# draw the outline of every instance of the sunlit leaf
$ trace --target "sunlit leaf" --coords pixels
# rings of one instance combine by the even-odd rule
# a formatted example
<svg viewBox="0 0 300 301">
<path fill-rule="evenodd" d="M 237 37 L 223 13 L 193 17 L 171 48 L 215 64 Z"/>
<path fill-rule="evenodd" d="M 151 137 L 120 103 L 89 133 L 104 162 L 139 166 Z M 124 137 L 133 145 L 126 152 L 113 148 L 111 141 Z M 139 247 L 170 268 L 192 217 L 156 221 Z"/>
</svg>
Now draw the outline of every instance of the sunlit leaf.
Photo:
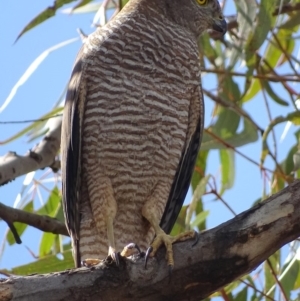
<svg viewBox="0 0 300 301">
<path fill-rule="evenodd" d="M 269 67 L 275 68 L 279 63 L 280 60 L 282 64 L 283 61 L 285 61 L 280 58 L 284 55 L 282 49 L 287 53 L 291 53 L 294 48 L 295 43 L 292 37 L 293 32 L 291 30 L 287 30 L 281 29 L 283 30 L 279 30 L 276 34 L 277 40 L 280 41 L 281 46 L 280 48 L 274 36 L 273 35 L 270 42 L 269 42 L 264 55 L 264 59 L 268 62 L 268 67 L 267 65 L 266 67 L 264 63 L 261 64 L 263 65 L 265 70 L 269 70 Z"/>
<path fill-rule="evenodd" d="M 229 149 L 223 149 L 219 151 L 220 155 L 221 169 L 221 181 L 222 187 L 221 185 L 220 195 L 222 195 L 225 190 L 228 189 L 232 188 L 235 178 L 235 159 L 233 150 Z"/>
<path fill-rule="evenodd" d="M 42 238 L 40 244 L 39 253 L 39 257 L 41 258 L 49 254 L 54 244 L 57 234 L 49 233 L 50 232 L 45 232 L 44 234 L 43 232 Z"/>
<path fill-rule="evenodd" d="M 196 215 L 195 219 L 190 223 L 190 228 L 192 229 L 199 226 L 200 224 L 204 222 L 209 214 L 209 211 L 204 211 L 200 212 L 200 213 Z"/>
<path fill-rule="evenodd" d="M 58 188 L 56 187 L 54 187 L 45 205 L 38 210 L 37 213 L 43 215 L 47 215 L 54 218 L 59 210 L 61 203 L 60 204 L 61 199 L 60 192 Z"/>
<path fill-rule="evenodd" d="M 23 34 L 40 24 L 47 20 L 55 15 L 58 9 L 62 7 L 62 6 L 71 2 L 76 1 L 74 0 L 56 0 L 58 1 L 54 1 L 53 5 L 48 7 L 28 23 L 23 29 L 18 36 L 16 40 L 17 41 Z"/>
<path fill-rule="evenodd" d="M 241 100 L 242 103 L 246 102 L 250 100 L 255 97 L 260 90 L 261 90 L 261 86 L 259 80 L 254 78 L 252 78 L 251 83 L 249 86 L 248 84 L 244 93 L 244 95 Z"/>
<path fill-rule="evenodd" d="M 73 7 L 72 11 L 74 11 L 74 10 L 79 8 L 82 7 L 83 7 L 90 3 L 92 0 L 80 0 L 79 3 L 78 3 Z"/>
</svg>

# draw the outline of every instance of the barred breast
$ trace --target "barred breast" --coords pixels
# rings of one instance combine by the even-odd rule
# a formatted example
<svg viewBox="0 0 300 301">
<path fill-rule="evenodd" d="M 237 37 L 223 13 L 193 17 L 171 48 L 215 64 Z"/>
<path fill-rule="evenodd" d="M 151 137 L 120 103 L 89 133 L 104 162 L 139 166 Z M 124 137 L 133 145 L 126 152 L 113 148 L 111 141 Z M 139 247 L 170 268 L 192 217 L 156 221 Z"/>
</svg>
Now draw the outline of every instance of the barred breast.
<svg viewBox="0 0 300 301">
<path fill-rule="evenodd" d="M 82 258 L 95 256 L 103 257 L 107 255 L 107 239 L 105 225 L 103 220 L 103 231 L 92 239 L 97 232 L 89 202 L 97 202 L 98 214 L 100 219 L 103 207 L 95 192 L 104 179 L 109 179 L 117 205 L 117 210 L 114 225 L 116 247 L 119 252 L 127 244 L 133 241 L 143 248 L 149 247 L 154 235 L 153 230 L 142 216 L 142 206 L 151 194 L 156 185 L 161 184 L 163 188 L 157 206 L 161 217 L 163 212 L 185 143 L 189 121 L 190 99 L 199 85 L 200 73 L 195 38 L 181 27 L 176 27 L 172 22 L 165 20 L 164 16 L 155 11 L 144 11 L 138 9 L 131 13 L 125 12 L 120 14 L 111 22 L 90 36 L 84 47 L 83 74 L 87 89 L 82 134 L 82 165 L 83 179 L 81 191 L 81 206 L 82 222 L 79 235 L 85 238 L 80 241 L 80 250 Z"/>
</svg>

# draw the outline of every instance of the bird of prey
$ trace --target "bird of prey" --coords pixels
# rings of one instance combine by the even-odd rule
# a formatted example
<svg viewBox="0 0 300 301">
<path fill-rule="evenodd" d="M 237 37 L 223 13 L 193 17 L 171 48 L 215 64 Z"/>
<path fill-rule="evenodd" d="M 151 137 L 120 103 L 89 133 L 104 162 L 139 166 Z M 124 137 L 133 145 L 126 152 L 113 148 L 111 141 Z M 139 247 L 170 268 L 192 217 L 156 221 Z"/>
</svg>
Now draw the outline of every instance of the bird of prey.
<svg viewBox="0 0 300 301">
<path fill-rule="evenodd" d="M 213 29 L 223 34 L 226 32 L 226 23 L 217 0 L 131 0 L 108 24 L 98 29 L 87 38 L 77 57 L 69 84 L 65 105 L 62 130 L 62 185 L 65 219 L 72 243 L 75 263 L 78 268 L 82 261 L 105 258 L 107 254 L 117 261 L 116 254 L 132 241 L 145 250 L 149 247 L 151 257 L 161 245 L 165 245 L 167 250 L 167 261 L 170 267 L 174 266 L 172 248 L 172 242 L 193 237 L 195 232 L 190 231 L 173 238 L 169 235 L 182 206 L 189 186 L 200 144 L 203 126 L 203 103 L 197 38 L 208 29 Z"/>
</svg>

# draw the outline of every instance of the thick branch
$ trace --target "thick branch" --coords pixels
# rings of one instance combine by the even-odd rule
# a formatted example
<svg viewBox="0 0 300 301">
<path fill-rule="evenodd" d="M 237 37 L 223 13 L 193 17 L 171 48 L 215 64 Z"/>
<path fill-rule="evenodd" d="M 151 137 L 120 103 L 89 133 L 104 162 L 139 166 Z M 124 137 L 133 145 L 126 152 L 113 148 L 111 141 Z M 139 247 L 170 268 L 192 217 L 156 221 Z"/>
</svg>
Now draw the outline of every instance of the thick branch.
<svg viewBox="0 0 300 301">
<path fill-rule="evenodd" d="M 27 212 L 23 210 L 13 208 L 0 203 L 0 218 L 4 220 L 8 224 L 12 224 L 15 222 L 19 222 L 27 224 L 45 232 L 50 232 L 56 234 L 68 235 L 66 227 L 64 223 L 57 220 L 48 216 L 35 214 L 33 213 Z"/>
<path fill-rule="evenodd" d="M 21 301 L 30 300 L 34 301 L 77 300 L 133 301 L 138 300 L 150 301 L 171 300 L 175 301 L 184 300 L 199 300 L 204 298 L 220 288 L 256 268 L 273 253 L 285 244 L 297 238 L 300 234 L 300 181 L 296 181 L 288 187 L 253 208 L 240 214 L 233 219 L 213 229 L 203 232 L 198 243 L 193 247 L 193 242 L 189 241 L 174 245 L 175 266 L 170 284 L 165 258 L 165 250 L 161 249 L 158 253 L 156 258 L 151 259 L 147 270 L 144 269 L 144 263 L 142 258 L 134 260 L 121 260 L 120 268 L 104 265 L 93 269 L 83 268 L 52 274 L 11 278 L 0 283 L 0 300 L 8 300 Z"/>
<path fill-rule="evenodd" d="M 24 156 L 20 156 L 13 152 L 11 152 L 0 158 L 0 185 L 3 185 L 21 175 L 27 174 L 27 173 L 50 166 L 55 162 L 55 157 L 59 149 L 60 145 L 61 125 L 62 117 L 58 117 L 51 120 L 50 127 L 47 133 L 43 139 L 31 150 Z"/>
</svg>

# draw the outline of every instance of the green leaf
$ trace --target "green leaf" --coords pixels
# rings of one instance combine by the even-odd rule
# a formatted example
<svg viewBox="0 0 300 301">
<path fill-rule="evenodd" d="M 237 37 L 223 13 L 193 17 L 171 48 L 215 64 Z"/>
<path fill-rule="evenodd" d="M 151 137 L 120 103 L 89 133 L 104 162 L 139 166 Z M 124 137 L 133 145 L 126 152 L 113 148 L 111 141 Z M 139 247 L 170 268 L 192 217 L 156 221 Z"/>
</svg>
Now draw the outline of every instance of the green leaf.
<svg viewBox="0 0 300 301">
<path fill-rule="evenodd" d="M 186 215 L 188 207 L 187 205 L 186 205 L 181 208 L 181 209 L 178 217 L 175 224 L 172 229 L 171 234 L 173 236 L 175 236 L 185 231 L 186 227 L 185 225 Z"/>
<path fill-rule="evenodd" d="M 24 223 L 15 222 L 14 225 L 14 226 L 16 229 L 19 236 L 20 238 L 26 229 L 28 225 Z M 7 233 L 6 238 L 9 245 L 12 245 L 16 243 L 16 242 L 12 233 L 10 229 Z M 25 207 L 21 208 L 26 212 L 33 212 L 33 201 L 31 201 L 27 203 Z"/>
<path fill-rule="evenodd" d="M 192 229 L 196 227 L 197 227 L 204 222 L 209 214 L 209 211 L 204 211 L 200 212 L 200 213 L 196 215 L 195 219 L 190 223 L 190 228 Z"/>
<path fill-rule="evenodd" d="M 296 10 L 290 14 L 288 19 L 282 24 L 278 27 L 281 29 L 291 29 L 295 31 L 297 31 L 300 24 L 300 12 Z"/>
<path fill-rule="evenodd" d="M 271 86 L 268 81 L 262 80 L 261 82 L 264 88 L 268 94 L 271 98 L 273 100 L 277 103 L 284 106 L 288 106 L 289 104 L 288 102 L 284 100 L 274 92 Z"/>
<path fill-rule="evenodd" d="M 232 102 L 235 103 L 239 101 L 241 97 L 241 95 L 238 84 L 233 80 L 233 77 L 227 75 L 222 83 L 222 92 L 220 93 L 220 97 L 228 101 L 228 102 Z"/>
<path fill-rule="evenodd" d="M 277 40 L 280 41 L 280 42 L 282 49 L 278 46 L 277 42 L 274 36 L 273 35 L 270 42 L 269 42 L 264 55 L 265 60 L 267 60 L 269 66 L 273 68 L 274 68 L 278 65 L 281 58 L 281 56 L 285 58 L 281 61 L 283 62 L 286 60 L 285 55 L 284 57 L 283 50 L 287 53 L 291 53 L 293 51 L 295 43 L 294 39 L 292 37 L 293 32 L 290 30 L 282 30 L 284 29 L 280 30 L 276 33 Z M 264 66 L 264 70 L 269 70 L 269 67 L 264 63 L 261 64 Z"/>
<path fill-rule="evenodd" d="M 294 288 L 296 283 L 297 278 L 299 274 L 300 267 L 300 263 L 299 260 L 295 260 L 291 266 L 289 266 L 289 270 L 284 275 L 281 279 L 281 283 L 284 290 L 288 297 L 290 296 L 291 292 Z M 286 267 L 289 265 L 288 263 L 284 266 Z"/>
<path fill-rule="evenodd" d="M 13 141 L 19 138 L 28 132 L 33 129 L 37 126 L 38 126 L 39 121 L 36 121 L 29 126 L 19 132 L 11 137 L 3 141 L 0 141 L 0 145 L 3 145 Z M 61 112 L 63 108 L 55 108 L 55 109 L 51 111 L 51 112 L 44 115 L 39 119 L 46 119 L 51 117 L 52 116 L 56 115 Z"/>
<path fill-rule="evenodd" d="M 129 0 L 119 0 L 121 10 L 126 4 L 127 4 Z"/>
<path fill-rule="evenodd" d="M 207 58 L 210 62 L 214 63 L 216 58 L 218 57 L 217 53 L 215 49 L 211 44 L 211 40 L 209 35 L 208 33 L 204 33 L 204 34 L 200 36 L 199 41 L 199 49 L 200 49 L 199 53 Z"/>
<path fill-rule="evenodd" d="M 59 211 L 59 210 L 61 203 L 61 198 L 59 189 L 56 187 L 54 187 L 45 205 L 40 208 L 37 212 L 39 214 L 43 215 L 47 215 L 51 217 L 56 217 L 56 215 Z"/>
<path fill-rule="evenodd" d="M 269 148 L 268 146 L 267 139 L 269 134 L 276 125 L 289 121 L 295 124 L 295 125 L 299 125 L 300 123 L 300 111 L 295 111 L 291 113 L 290 113 L 284 117 L 280 116 L 279 116 L 272 120 L 265 130 L 262 139 L 262 149 L 260 161 L 262 166 L 265 160 L 265 159 L 269 152 Z"/>
<path fill-rule="evenodd" d="M 236 301 L 247 301 L 248 286 L 247 288 L 247 286 L 245 287 L 237 294 L 233 300 Z"/>
<path fill-rule="evenodd" d="M 90 3 L 92 0 L 83 0 L 79 1 L 79 3 L 75 5 L 72 9 L 72 11 L 81 7 L 83 7 Z M 99 2 L 98 5 L 99 7 Z"/>
<path fill-rule="evenodd" d="M 235 134 L 230 136 L 226 135 L 228 137 L 223 137 L 221 136 L 217 139 L 212 135 L 208 132 L 204 132 L 201 148 L 203 150 L 220 149 L 224 149 L 228 148 L 226 144 L 228 144 L 233 147 L 237 147 L 241 146 L 257 141 L 258 137 L 258 134 L 256 129 L 251 122 L 244 118 L 243 120 L 244 126 L 242 132 Z"/>
<path fill-rule="evenodd" d="M 220 111 L 219 116 L 214 126 L 211 128 L 213 132 L 224 139 L 231 137 L 235 134 L 238 128 L 240 121 L 241 117 L 236 113 L 233 111 L 226 108 L 220 108 Z"/>
<path fill-rule="evenodd" d="M 196 188 L 201 179 L 204 177 L 206 169 L 206 164 L 209 151 L 203 151 L 201 147 L 197 157 L 196 164 L 194 170 L 194 171 L 191 182 L 192 189 L 194 192 Z"/>
<path fill-rule="evenodd" d="M 185 224 L 188 226 L 190 226 L 192 217 L 196 209 L 197 205 L 197 204 L 206 190 L 206 186 L 211 176 L 210 175 L 206 175 L 208 176 L 203 177 L 199 183 L 198 184 L 193 194 L 192 199 L 189 205 L 188 211 L 186 215 L 186 219 Z"/>
<path fill-rule="evenodd" d="M 255 1 L 242 0 L 234 2 L 236 6 L 237 12 L 237 23 L 239 23 L 237 37 L 247 37 L 251 35 L 251 33 L 254 29 L 253 24 L 256 16 L 257 10 L 257 6 Z M 245 38 L 240 38 L 234 43 L 234 47 L 232 51 L 230 56 L 229 69 L 233 68 L 239 59 L 243 59 L 243 49 L 246 42 Z"/>
<path fill-rule="evenodd" d="M 261 0 L 260 2 L 258 15 L 257 13 L 256 18 L 256 22 L 255 27 L 251 26 L 252 30 L 247 41 L 245 48 L 247 66 L 249 67 L 252 64 L 252 58 L 256 52 L 261 46 L 265 41 L 270 30 L 275 20 L 275 19 L 272 15 L 274 7 L 274 3 L 269 0 Z M 250 65 L 248 63 L 251 61 Z"/>
<path fill-rule="evenodd" d="M 243 98 L 242 96 L 241 102 L 244 103 L 250 100 L 255 97 L 260 90 L 261 90 L 261 86 L 259 80 L 254 78 L 252 78 L 251 83 L 249 85 L 245 86 L 245 92 L 243 94 Z"/>
<path fill-rule="evenodd" d="M 43 11 L 27 24 L 20 33 L 17 38 L 16 41 L 25 33 L 33 28 L 47 20 L 55 15 L 58 9 L 64 5 L 74 1 L 76 0 L 58 0 L 53 2 L 55 3 L 51 6 L 50 6 Z"/>
<path fill-rule="evenodd" d="M 268 263 L 267 260 L 264 264 L 264 273 L 265 285 L 264 287 L 265 291 L 269 291 L 276 283 L 276 280 L 275 280 Z M 280 262 L 280 250 L 269 257 L 269 261 L 270 261 L 273 268 L 277 276 L 279 274 Z M 275 292 L 273 291 L 270 296 L 270 297 L 274 298 L 274 294 Z"/>
<path fill-rule="evenodd" d="M 49 255 L 55 242 L 55 240 L 58 235 L 56 234 L 45 232 L 44 232 L 42 236 L 42 238 L 40 244 L 39 253 L 39 257 L 41 258 L 47 255 Z"/>
<path fill-rule="evenodd" d="M 63 271 L 74 267 L 74 263 L 71 250 L 67 250 L 69 251 L 66 251 L 62 254 L 64 258 L 63 260 L 57 259 L 59 258 L 55 255 L 51 255 L 40 259 L 25 265 L 19 266 L 7 271 L 9 274 L 20 275 L 28 275 L 36 273 L 40 274 L 56 272 L 61 271 Z"/>
<path fill-rule="evenodd" d="M 297 277 L 294 284 L 294 289 L 299 289 L 300 287 L 300 273 L 298 273 Z M 297 260 L 299 268 L 300 270 L 300 260 Z"/>
<path fill-rule="evenodd" d="M 221 188 L 220 195 L 222 195 L 226 189 L 229 189 L 233 187 L 235 176 L 235 165 L 234 154 L 233 150 L 229 149 L 223 149 L 219 151 L 220 155 L 221 169 Z"/>
</svg>

